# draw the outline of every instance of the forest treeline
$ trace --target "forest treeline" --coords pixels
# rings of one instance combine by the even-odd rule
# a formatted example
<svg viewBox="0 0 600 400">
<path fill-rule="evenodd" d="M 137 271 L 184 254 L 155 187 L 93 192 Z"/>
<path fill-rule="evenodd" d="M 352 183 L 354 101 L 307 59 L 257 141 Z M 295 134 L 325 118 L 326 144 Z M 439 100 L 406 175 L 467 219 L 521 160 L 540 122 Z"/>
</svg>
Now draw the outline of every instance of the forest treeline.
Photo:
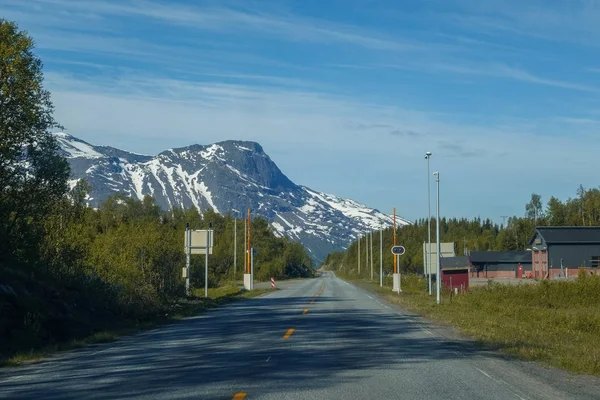
<svg viewBox="0 0 600 400">
<path fill-rule="evenodd" d="M 220 215 L 210 210 L 199 212 L 196 208 L 162 211 L 150 196 L 138 201 L 123 195 L 114 195 L 96 209 L 89 208 L 85 200 L 91 188 L 82 180 L 70 189 L 68 182 L 70 172 L 68 162 L 59 154 L 56 140 L 50 132 L 59 126 L 54 119 L 50 94 L 43 86 L 42 61 L 33 53 L 34 41 L 14 23 L 0 19 L 0 354 L 20 348 L 30 348 L 84 336 L 120 321 L 140 321 L 161 313 L 185 294 L 181 268 L 185 267 L 184 234 L 186 222 L 193 229 L 206 229 L 210 224 L 215 233 L 214 253 L 209 258 L 209 285 L 214 287 L 241 278 L 244 270 L 244 220 L 237 222 L 237 275 L 234 277 L 234 221 L 230 215 Z M 266 280 L 272 276 L 279 279 L 312 275 L 312 263 L 302 245 L 274 235 L 266 220 L 253 217 L 251 226 L 252 244 L 259 252 L 255 257 L 255 279 Z M 204 284 L 204 256 L 191 255 L 191 280 L 193 287 Z"/>
<path fill-rule="evenodd" d="M 467 250 L 478 251 L 526 250 L 528 242 L 534 234 L 536 226 L 600 226 L 600 190 L 596 188 L 587 189 L 580 185 L 575 197 L 562 201 L 555 197 L 551 197 L 544 207 L 540 194 L 532 194 L 529 202 L 525 205 L 523 216 L 512 216 L 500 225 L 489 219 L 440 218 L 440 242 L 454 242 L 456 255 L 464 255 Z M 406 253 L 400 257 L 400 272 L 423 273 L 423 243 L 427 241 L 428 233 L 427 218 L 418 220 L 413 224 L 400 227 L 396 230 L 397 243 L 405 247 Z M 346 251 L 330 253 L 323 263 L 323 267 L 358 276 L 358 241 L 354 241 Z M 373 247 L 370 247 L 371 240 L 361 236 L 361 267 L 360 276 L 370 277 L 371 265 L 365 258 L 367 249 L 373 252 L 374 274 L 378 276 L 379 267 L 380 233 L 375 231 L 372 238 Z M 393 256 L 390 251 L 393 241 L 393 228 L 383 229 L 383 266 L 384 274 L 392 273 L 393 265 Z M 436 219 L 431 220 L 432 244 L 436 239 Z"/>
</svg>

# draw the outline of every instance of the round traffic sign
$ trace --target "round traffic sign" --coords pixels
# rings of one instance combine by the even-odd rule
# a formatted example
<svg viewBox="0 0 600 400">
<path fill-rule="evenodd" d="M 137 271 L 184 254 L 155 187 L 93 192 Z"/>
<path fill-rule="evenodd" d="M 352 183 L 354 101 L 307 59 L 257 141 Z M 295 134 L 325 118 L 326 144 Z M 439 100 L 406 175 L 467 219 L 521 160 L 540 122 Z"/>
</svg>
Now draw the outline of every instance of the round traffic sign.
<svg viewBox="0 0 600 400">
<path fill-rule="evenodd" d="M 405 248 L 402 246 L 393 246 L 391 249 L 392 254 L 399 255 L 403 255 L 405 252 Z"/>
</svg>

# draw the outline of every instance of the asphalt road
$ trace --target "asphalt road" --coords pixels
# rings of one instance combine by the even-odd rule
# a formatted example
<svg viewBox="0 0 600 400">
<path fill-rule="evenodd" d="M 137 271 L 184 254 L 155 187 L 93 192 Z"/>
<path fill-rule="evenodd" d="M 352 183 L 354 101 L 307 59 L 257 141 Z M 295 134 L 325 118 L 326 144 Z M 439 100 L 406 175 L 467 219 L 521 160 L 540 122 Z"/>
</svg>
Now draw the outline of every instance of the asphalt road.
<svg viewBox="0 0 600 400">
<path fill-rule="evenodd" d="M 63 354 L 45 362 L 0 371 L 0 399 L 232 399 L 311 399 L 556 399 L 599 398 L 600 386 L 596 378 L 575 376 L 556 370 L 539 367 L 535 364 L 511 360 L 494 353 L 479 349 L 463 339 L 453 337 L 447 329 L 428 324 L 329 274 L 320 278 L 298 281 L 264 297 L 237 302 L 173 324 L 114 342 Z"/>
</svg>

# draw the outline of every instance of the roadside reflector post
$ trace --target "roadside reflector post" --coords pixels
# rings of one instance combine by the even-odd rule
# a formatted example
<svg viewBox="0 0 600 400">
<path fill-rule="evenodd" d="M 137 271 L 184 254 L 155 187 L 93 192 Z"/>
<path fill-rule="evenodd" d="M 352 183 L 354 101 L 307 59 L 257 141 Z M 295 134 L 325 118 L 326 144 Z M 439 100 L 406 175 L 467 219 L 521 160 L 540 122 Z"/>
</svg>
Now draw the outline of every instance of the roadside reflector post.
<svg viewBox="0 0 600 400">
<path fill-rule="evenodd" d="M 273 277 L 271 277 L 271 285 L 272 289 L 275 289 L 275 278 Z"/>
<path fill-rule="evenodd" d="M 402 292 L 401 287 L 401 276 L 399 271 L 400 269 L 400 255 L 403 255 L 405 252 L 405 248 L 402 246 L 396 246 L 396 245 L 391 248 L 391 251 L 395 256 L 394 260 L 396 261 L 395 266 L 396 264 L 396 270 L 393 275 L 393 286 L 392 291 L 398 293 Z"/>
<path fill-rule="evenodd" d="M 244 290 L 253 290 L 253 250 L 254 250 L 251 246 L 251 216 L 249 207 L 247 211 L 246 226 L 246 253 L 245 262 L 244 285 Z"/>
</svg>

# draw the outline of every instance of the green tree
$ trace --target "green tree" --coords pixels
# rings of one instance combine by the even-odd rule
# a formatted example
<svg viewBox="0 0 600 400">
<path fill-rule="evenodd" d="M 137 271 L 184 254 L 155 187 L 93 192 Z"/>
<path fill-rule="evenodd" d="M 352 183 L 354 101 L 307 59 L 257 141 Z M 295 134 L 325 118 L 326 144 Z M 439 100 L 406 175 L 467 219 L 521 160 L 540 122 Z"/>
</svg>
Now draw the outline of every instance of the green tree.
<svg viewBox="0 0 600 400">
<path fill-rule="evenodd" d="M 50 93 L 43 88 L 42 61 L 33 53 L 34 42 L 25 32 L 19 31 L 16 24 L 0 19 L 0 260 L 8 258 L 30 261 L 35 260 L 43 233 L 41 222 L 66 193 L 69 171 L 67 161 L 58 154 L 56 141 L 49 131 L 57 125 L 53 117 L 53 106 L 50 99 Z"/>
<path fill-rule="evenodd" d="M 534 221 L 534 224 L 537 224 L 538 219 L 543 218 L 543 213 L 541 196 L 539 194 L 533 193 L 531 196 L 530 202 L 526 205 L 526 217 Z"/>
</svg>

